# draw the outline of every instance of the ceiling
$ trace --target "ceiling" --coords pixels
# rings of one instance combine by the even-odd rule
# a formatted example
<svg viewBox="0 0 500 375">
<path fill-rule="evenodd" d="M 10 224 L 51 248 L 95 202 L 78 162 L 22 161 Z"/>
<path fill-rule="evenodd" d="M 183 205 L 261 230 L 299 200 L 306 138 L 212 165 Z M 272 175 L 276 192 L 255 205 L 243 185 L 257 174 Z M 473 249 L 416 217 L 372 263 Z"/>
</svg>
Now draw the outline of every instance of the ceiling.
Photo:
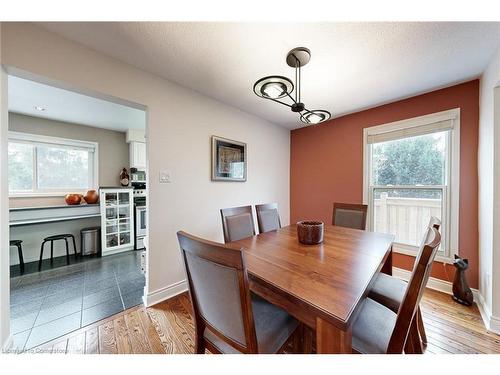
<svg viewBox="0 0 500 375">
<path fill-rule="evenodd" d="M 146 116 L 143 110 L 137 109 L 66 90 L 28 80 L 13 76 L 8 76 L 8 111 L 22 114 L 95 127 L 124 132 L 129 129 L 145 129 Z M 34 107 L 42 107 L 42 112 Z"/>
<path fill-rule="evenodd" d="M 308 47 L 312 53 L 311 61 L 302 69 L 302 100 L 309 109 L 327 109 L 336 117 L 478 77 L 482 72 L 500 43 L 500 23 L 463 22 L 397 23 L 182 23 L 169 22 L 147 23 L 123 22 L 85 23 L 40 23 L 48 29 L 100 52 L 161 76 L 277 124 L 291 128 L 301 127 L 298 116 L 285 107 L 258 97 L 251 91 L 255 80 L 268 75 L 283 75 L 293 78 L 295 72 L 284 63 L 287 52 L 298 45 Z"/>
</svg>

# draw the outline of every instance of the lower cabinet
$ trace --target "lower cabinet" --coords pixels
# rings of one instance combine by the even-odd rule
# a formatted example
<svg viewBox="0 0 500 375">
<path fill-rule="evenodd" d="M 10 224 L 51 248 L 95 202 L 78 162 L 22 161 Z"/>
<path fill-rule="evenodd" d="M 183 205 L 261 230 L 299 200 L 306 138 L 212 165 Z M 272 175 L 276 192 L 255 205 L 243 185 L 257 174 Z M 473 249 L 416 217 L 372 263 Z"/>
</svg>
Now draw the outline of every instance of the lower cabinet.
<svg viewBox="0 0 500 375">
<path fill-rule="evenodd" d="M 100 188 L 101 217 L 102 245 L 102 255 L 104 256 L 134 249 L 134 239 L 135 235 L 134 230 L 134 216 L 133 212 L 134 208 L 133 193 L 133 188 Z"/>
</svg>

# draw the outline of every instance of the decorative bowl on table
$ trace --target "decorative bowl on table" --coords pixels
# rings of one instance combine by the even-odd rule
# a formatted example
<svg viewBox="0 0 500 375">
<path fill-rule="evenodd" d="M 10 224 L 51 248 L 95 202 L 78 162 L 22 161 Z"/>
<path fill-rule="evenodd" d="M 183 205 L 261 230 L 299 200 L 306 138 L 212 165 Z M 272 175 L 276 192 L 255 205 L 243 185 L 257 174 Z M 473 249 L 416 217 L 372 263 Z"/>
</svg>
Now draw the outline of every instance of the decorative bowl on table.
<svg viewBox="0 0 500 375">
<path fill-rule="evenodd" d="M 324 228 L 324 223 L 319 221 L 301 221 L 297 223 L 297 229 L 298 239 L 300 243 L 308 245 L 319 244 L 323 242 Z"/>
<path fill-rule="evenodd" d="M 96 190 L 89 190 L 85 195 L 83 198 L 87 204 L 95 204 L 98 202 L 99 196 L 99 195 Z"/>
<path fill-rule="evenodd" d="M 65 200 L 66 204 L 71 205 L 78 205 L 80 204 L 82 199 L 82 195 L 80 194 L 68 194 L 65 196 Z"/>
</svg>

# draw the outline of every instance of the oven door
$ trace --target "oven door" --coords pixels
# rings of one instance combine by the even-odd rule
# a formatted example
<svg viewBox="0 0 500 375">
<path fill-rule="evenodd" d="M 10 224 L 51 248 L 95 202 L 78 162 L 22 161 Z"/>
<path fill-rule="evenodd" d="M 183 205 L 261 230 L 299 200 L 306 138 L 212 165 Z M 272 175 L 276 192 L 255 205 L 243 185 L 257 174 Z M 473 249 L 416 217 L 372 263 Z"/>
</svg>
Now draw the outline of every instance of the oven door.
<svg viewBox="0 0 500 375">
<path fill-rule="evenodd" d="M 138 237 L 142 237 L 146 235 L 147 234 L 146 217 L 147 219 L 146 211 L 146 207 L 144 206 L 137 206 L 136 209 L 136 236 Z"/>
</svg>

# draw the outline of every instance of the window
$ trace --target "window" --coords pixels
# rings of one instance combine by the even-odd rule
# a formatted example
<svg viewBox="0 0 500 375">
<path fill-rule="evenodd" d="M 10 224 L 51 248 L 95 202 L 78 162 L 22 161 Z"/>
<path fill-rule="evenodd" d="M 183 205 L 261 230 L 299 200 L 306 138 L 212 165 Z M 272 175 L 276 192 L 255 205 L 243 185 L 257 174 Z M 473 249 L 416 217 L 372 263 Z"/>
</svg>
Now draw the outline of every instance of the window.
<svg viewBox="0 0 500 375">
<path fill-rule="evenodd" d="M 368 207 L 368 226 L 370 230 L 394 234 L 395 238 L 394 251 L 411 255 L 416 254 L 428 223 L 431 216 L 435 216 L 442 220 L 442 239 L 437 258 L 442 261 L 449 261 L 457 251 L 458 243 L 459 141 L 459 110 L 457 109 L 364 129 L 364 199 Z"/>
<path fill-rule="evenodd" d="M 9 196 L 61 195 L 70 192 L 83 192 L 97 186 L 97 152 L 98 148 L 96 143 L 51 137 L 22 133 L 10 132 L 8 146 L 9 190 Z"/>
</svg>

